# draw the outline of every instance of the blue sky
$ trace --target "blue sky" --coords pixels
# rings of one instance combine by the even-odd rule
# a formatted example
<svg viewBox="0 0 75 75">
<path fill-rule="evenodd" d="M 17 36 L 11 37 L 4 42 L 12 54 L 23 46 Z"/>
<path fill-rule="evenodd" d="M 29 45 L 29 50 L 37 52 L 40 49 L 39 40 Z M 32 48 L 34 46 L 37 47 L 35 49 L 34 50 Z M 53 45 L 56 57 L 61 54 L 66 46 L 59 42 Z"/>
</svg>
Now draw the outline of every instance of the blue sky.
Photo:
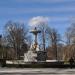
<svg viewBox="0 0 75 75">
<path fill-rule="evenodd" d="M 75 21 L 75 0 L 0 0 L 0 34 L 3 34 L 4 30 L 3 28 L 6 23 L 10 20 L 15 21 L 24 22 L 27 26 L 28 24 L 28 22 L 31 18 L 39 16 L 44 16 L 49 18 L 49 23 L 50 27 L 54 27 L 60 32 L 58 33 L 64 34 L 64 33 L 66 29 L 71 23 Z"/>
</svg>

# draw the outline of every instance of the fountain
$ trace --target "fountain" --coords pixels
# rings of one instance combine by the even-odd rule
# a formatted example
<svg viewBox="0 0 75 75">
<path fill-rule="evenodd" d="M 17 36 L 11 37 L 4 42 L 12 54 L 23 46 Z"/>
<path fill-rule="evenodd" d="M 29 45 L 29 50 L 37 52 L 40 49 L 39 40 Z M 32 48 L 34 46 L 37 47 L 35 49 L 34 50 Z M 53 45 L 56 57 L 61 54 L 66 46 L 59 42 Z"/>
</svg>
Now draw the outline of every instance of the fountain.
<svg viewBox="0 0 75 75">
<path fill-rule="evenodd" d="M 35 36 L 35 38 L 34 42 L 31 46 L 29 51 L 28 52 L 24 54 L 24 62 L 37 62 L 37 52 L 40 51 L 39 46 L 37 41 L 37 37 L 38 33 L 42 33 L 41 32 L 40 30 L 37 30 L 36 26 L 35 29 L 30 32 L 31 33 Z"/>
</svg>

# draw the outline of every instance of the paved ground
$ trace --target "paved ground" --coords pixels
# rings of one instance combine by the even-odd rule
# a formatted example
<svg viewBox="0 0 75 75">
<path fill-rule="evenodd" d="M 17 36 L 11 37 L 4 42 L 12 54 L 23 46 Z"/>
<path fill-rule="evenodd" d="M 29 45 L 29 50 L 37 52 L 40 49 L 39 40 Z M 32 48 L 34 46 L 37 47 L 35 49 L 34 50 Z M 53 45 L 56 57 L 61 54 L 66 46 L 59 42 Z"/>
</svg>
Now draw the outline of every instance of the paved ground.
<svg viewBox="0 0 75 75">
<path fill-rule="evenodd" d="M 0 68 L 0 75 L 75 75 L 75 69 L 69 69 L 71 68 L 66 69 L 54 68 L 44 68 L 46 69 L 40 68 L 35 69 L 29 68 L 23 68 L 25 69 L 18 68 L 20 69 L 12 68 Z"/>
</svg>

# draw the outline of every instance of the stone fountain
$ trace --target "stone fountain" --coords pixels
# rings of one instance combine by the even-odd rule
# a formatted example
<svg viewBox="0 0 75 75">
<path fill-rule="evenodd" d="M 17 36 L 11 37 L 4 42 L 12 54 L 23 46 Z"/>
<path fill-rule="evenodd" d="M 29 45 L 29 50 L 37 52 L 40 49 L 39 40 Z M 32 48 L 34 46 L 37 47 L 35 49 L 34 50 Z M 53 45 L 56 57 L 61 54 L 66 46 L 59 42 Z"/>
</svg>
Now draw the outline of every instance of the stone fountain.
<svg viewBox="0 0 75 75">
<path fill-rule="evenodd" d="M 30 33 L 32 33 L 35 37 L 34 42 L 31 46 L 29 51 L 28 52 L 24 54 L 24 62 L 37 62 L 37 54 L 39 50 L 40 52 L 39 46 L 37 41 L 37 37 L 38 33 L 42 33 L 41 32 L 40 30 L 37 30 L 36 26 L 33 30 L 32 29 Z"/>
</svg>

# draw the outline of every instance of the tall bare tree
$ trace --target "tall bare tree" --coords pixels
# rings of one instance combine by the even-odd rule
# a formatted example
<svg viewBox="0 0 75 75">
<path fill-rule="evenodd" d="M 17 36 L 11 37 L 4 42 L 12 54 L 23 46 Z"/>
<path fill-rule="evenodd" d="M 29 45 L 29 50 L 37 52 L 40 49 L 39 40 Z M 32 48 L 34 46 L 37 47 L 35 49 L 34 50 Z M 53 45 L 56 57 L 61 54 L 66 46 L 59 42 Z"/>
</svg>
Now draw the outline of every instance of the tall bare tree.
<svg viewBox="0 0 75 75">
<path fill-rule="evenodd" d="M 75 53 L 74 55 L 75 51 L 75 23 L 72 23 L 66 30 L 66 32 L 65 32 L 67 44 L 64 49 L 63 55 L 64 59 L 70 59 L 71 57 L 75 58 Z"/>
<path fill-rule="evenodd" d="M 57 59 L 57 48 L 60 38 L 60 36 L 56 30 L 57 29 L 48 29 L 47 31 L 49 38 L 49 39 L 51 43 L 52 48 L 56 59 Z"/>
<path fill-rule="evenodd" d="M 22 49 L 24 48 L 26 49 L 24 49 L 26 53 L 27 48 L 26 42 L 27 38 L 27 30 L 24 26 L 24 24 L 13 22 L 9 21 L 5 26 L 6 30 L 6 38 L 8 46 L 13 47 L 16 53 L 16 58 L 19 59 L 20 58 L 20 54 Z M 26 47 L 22 47 L 25 46 L 26 46 Z"/>
<path fill-rule="evenodd" d="M 69 44 L 75 44 L 75 23 L 74 23 L 69 27 L 68 27 L 65 33 L 67 41 L 67 44 L 71 45 Z"/>
<path fill-rule="evenodd" d="M 48 25 L 46 23 L 42 22 L 42 24 L 41 22 L 39 26 L 38 24 L 39 30 L 41 30 L 41 32 L 40 39 L 42 43 L 41 43 L 43 47 L 44 52 L 46 49 L 47 36 L 46 32 L 47 34 Z"/>
</svg>

